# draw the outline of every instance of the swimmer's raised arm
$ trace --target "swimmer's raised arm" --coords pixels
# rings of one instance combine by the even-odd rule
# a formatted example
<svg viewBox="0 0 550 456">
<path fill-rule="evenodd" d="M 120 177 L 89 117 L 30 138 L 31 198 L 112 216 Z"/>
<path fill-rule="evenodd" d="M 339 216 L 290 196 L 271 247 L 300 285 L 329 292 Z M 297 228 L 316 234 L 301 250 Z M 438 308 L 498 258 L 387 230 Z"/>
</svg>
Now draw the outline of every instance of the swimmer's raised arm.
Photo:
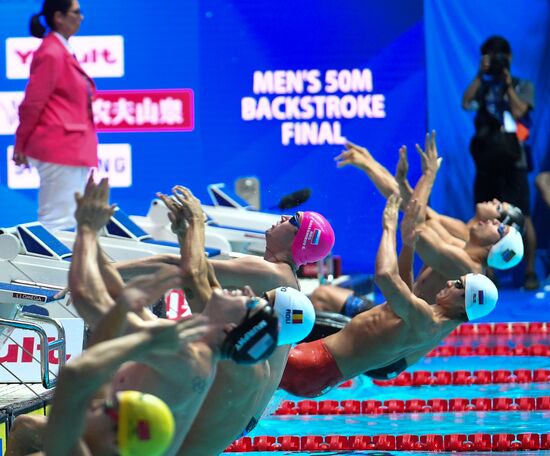
<svg viewBox="0 0 550 456">
<path fill-rule="evenodd" d="M 138 276 L 155 272 L 160 268 L 166 265 L 174 265 L 179 266 L 180 262 L 180 254 L 166 254 L 159 254 L 141 258 L 114 262 L 114 265 L 119 273 L 120 273 L 124 281 L 126 282 Z"/>
<path fill-rule="evenodd" d="M 77 222 L 77 230 L 69 275 L 69 287 L 75 308 L 90 327 L 94 328 L 101 317 L 112 305 L 113 301 L 104 282 L 99 265 L 98 230 L 107 223 L 114 211 L 114 207 L 108 204 L 109 193 L 108 180 L 103 178 L 97 186 L 94 181 L 92 172 L 88 180 L 84 195 L 75 194 L 77 208 L 75 215 Z"/>
<path fill-rule="evenodd" d="M 87 408 L 91 399 L 95 397 L 107 397 L 109 391 L 105 388 L 101 389 L 112 377 L 115 372 L 124 361 L 140 361 L 149 351 L 162 349 L 179 350 L 182 330 L 181 325 L 175 324 L 168 326 L 151 327 L 139 332 L 98 344 L 89 349 L 62 369 L 59 375 L 48 423 L 44 438 L 44 447 L 46 454 L 58 456 L 74 456 L 81 448 L 80 439 L 84 433 Z M 184 344 L 196 336 L 203 336 L 204 321 L 187 322 L 190 338 L 184 338 Z"/>
<path fill-rule="evenodd" d="M 277 264 L 271 262 L 265 261 L 258 257 L 252 256 L 245 256 L 228 261 L 226 260 L 209 260 L 209 263 L 213 266 L 216 276 L 224 288 L 242 288 L 249 285 L 257 295 L 269 290 L 282 286 L 289 286 L 288 281 L 281 271 Z"/>
<path fill-rule="evenodd" d="M 186 297 L 193 312 L 202 312 L 212 294 L 209 278 L 209 266 L 204 252 L 205 246 L 205 236 L 204 215 L 200 202 L 189 189 L 181 186 L 175 186 L 172 190 L 172 197 L 158 193 L 157 196 L 162 200 L 169 210 L 168 216 L 171 222 L 172 231 L 177 235 L 181 253 L 180 270 Z"/>
<path fill-rule="evenodd" d="M 421 157 L 422 167 L 422 175 L 415 187 L 411 197 L 417 201 L 420 208 L 421 209 L 418 215 L 418 223 L 424 223 L 426 216 L 426 210 L 433 185 L 442 160 L 438 155 L 435 139 L 435 131 L 432 131 L 431 136 L 428 132 L 426 136 L 425 148 L 424 152 L 417 143 L 416 148 Z"/>
<path fill-rule="evenodd" d="M 376 259 L 376 265 L 375 282 L 382 292 L 393 312 L 405 321 L 409 321 L 419 313 L 425 314 L 427 305 L 424 301 L 416 297 L 400 276 L 398 268 L 398 263 L 396 251 L 396 232 L 398 213 L 398 209 L 401 202 L 400 197 L 395 194 L 389 197 L 383 215 L 383 231 Z"/>
<path fill-rule="evenodd" d="M 397 183 L 399 189 L 399 193 L 402 199 L 402 207 L 407 205 L 410 200 L 412 196 L 413 190 L 408 180 L 408 174 L 409 166 L 407 154 L 407 147 L 404 145 L 399 148 L 399 159 L 396 168 L 395 179 Z"/>
<path fill-rule="evenodd" d="M 418 234 L 416 229 L 418 225 L 418 217 L 421 210 L 420 206 L 416 200 L 412 199 L 408 204 L 403 218 L 401 224 L 402 248 L 398 260 L 399 275 L 411 291 L 414 281 L 413 265 L 414 259 L 415 246 L 418 236 Z"/>
<path fill-rule="evenodd" d="M 383 166 L 376 160 L 366 148 L 359 146 L 348 141 L 345 145 L 346 149 L 339 154 L 335 159 L 338 168 L 350 165 L 355 167 L 365 172 L 382 195 L 387 198 L 394 193 L 399 193 L 399 187 L 393 175 Z"/>
<path fill-rule="evenodd" d="M 465 249 L 448 243 L 442 242 L 441 239 L 434 230 L 425 223 L 418 228 L 419 238 L 415 249 L 425 264 L 441 274 L 445 277 L 459 277 L 471 272 L 481 273 L 481 266 L 472 259 Z"/>
</svg>

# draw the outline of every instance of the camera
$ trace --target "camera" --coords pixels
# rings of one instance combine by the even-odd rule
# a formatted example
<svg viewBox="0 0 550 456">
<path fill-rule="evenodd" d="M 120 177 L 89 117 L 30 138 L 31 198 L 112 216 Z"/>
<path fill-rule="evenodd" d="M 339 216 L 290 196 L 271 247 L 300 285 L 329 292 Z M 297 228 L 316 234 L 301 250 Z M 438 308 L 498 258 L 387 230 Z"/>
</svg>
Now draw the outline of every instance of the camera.
<svg viewBox="0 0 550 456">
<path fill-rule="evenodd" d="M 490 55 L 489 63 L 489 67 L 486 71 L 486 74 L 494 76 L 499 76 L 503 73 L 505 68 L 508 69 L 510 68 L 510 63 L 509 59 L 507 55 L 503 53 L 496 53 Z"/>
</svg>

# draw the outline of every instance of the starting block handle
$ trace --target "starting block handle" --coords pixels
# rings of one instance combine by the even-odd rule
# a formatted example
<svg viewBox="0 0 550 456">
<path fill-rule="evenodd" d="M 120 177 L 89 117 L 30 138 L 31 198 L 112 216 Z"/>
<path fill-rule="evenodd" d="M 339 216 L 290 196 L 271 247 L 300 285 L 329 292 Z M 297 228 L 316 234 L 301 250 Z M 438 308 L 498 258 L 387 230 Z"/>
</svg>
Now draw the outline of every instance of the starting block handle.
<svg viewBox="0 0 550 456">
<path fill-rule="evenodd" d="M 50 379 L 49 364 L 49 356 L 52 351 L 58 350 L 59 368 L 58 372 L 65 365 L 66 355 L 65 332 L 61 323 L 55 319 L 42 315 L 23 313 L 21 316 L 25 318 L 21 320 L 12 320 L 0 318 L 0 326 L 6 326 L 18 329 L 26 330 L 35 332 L 39 337 L 41 342 L 40 349 L 40 358 L 42 385 L 47 389 L 53 388 L 56 384 L 56 379 Z M 58 337 L 50 343 L 43 327 L 31 321 L 35 320 L 47 324 L 51 324 L 56 327 Z"/>
</svg>

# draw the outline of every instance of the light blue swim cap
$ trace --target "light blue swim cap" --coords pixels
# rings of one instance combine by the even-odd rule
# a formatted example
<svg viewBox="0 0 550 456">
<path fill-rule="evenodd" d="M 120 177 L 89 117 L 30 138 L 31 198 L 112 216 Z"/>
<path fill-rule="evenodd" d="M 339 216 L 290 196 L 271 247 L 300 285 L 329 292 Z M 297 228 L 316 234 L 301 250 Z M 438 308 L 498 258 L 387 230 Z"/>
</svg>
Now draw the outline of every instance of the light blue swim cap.
<svg viewBox="0 0 550 456">
<path fill-rule="evenodd" d="M 497 269 L 503 270 L 511 268 L 517 265 L 523 257 L 524 252 L 524 248 L 522 236 L 516 228 L 510 226 L 508 233 L 491 247 L 487 260 L 488 266 Z"/>
<path fill-rule="evenodd" d="M 498 291 L 494 283 L 483 274 L 478 274 L 470 273 L 465 276 L 465 308 L 469 321 L 477 319 L 487 315 L 494 309 L 498 300 Z"/>
</svg>

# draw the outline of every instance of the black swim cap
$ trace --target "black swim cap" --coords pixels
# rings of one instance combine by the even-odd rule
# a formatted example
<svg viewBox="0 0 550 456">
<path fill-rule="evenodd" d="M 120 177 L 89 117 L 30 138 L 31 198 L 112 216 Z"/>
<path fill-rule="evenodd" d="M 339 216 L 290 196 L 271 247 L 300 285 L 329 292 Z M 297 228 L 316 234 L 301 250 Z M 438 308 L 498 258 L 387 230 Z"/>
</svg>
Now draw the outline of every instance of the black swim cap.
<svg viewBox="0 0 550 456">
<path fill-rule="evenodd" d="M 226 337 L 222 345 L 221 352 L 223 357 L 232 359 L 236 364 L 253 364 L 259 362 L 268 358 L 277 347 L 279 326 L 279 320 L 273 308 L 269 305 L 265 305 L 251 316 L 251 311 L 263 302 L 260 298 L 250 298 L 247 304 L 247 312 L 244 318 L 239 325 L 232 330 Z"/>
</svg>

